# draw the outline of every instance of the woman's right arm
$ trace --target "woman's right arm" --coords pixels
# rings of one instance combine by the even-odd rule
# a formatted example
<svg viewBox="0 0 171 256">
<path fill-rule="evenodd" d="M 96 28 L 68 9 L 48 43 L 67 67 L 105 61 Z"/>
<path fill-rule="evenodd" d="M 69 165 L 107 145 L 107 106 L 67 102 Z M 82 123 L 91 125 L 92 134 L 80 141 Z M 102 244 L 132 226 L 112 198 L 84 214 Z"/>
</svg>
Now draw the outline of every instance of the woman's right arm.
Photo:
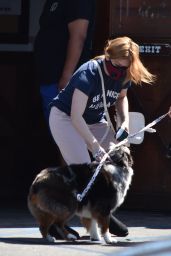
<svg viewBox="0 0 171 256">
<path fill-rule="evenodd" d="M 73 93 L 71 109 L 71 118 L 73 125 L 85 141 L 89 149 L 93 154 L 99 150 L 100 146 L 98 142 L 91 132 L 83 117 L 83 114 L 85 110 L 87 104 L 88 98 L 88 96 L 78 89 L 75 89 L 74 93 Z"/>
</svg>

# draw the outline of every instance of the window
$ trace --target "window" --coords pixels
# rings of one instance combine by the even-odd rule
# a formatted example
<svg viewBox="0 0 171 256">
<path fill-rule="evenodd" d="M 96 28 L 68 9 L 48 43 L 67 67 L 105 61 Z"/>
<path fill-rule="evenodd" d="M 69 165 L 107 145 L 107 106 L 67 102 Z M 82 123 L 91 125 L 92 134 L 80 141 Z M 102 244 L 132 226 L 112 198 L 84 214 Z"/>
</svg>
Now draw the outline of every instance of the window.
<svg viewBox="0 0 171 256">
<path fill-rule="evenodd" d="M 0 0 L 0 43 L 27 43 L 28 41 L 28 34 L 29 14 L 29 0 Z"/>
<path fill-rule="evenodd" d="M 110 36 L 126 35 L 132 37 L 136 38 L 140 37 L 147 38 L 171 38 L 171 14 L 170 16 L 171 10 L 171 0 L 110 0 Z"/>
</svg>

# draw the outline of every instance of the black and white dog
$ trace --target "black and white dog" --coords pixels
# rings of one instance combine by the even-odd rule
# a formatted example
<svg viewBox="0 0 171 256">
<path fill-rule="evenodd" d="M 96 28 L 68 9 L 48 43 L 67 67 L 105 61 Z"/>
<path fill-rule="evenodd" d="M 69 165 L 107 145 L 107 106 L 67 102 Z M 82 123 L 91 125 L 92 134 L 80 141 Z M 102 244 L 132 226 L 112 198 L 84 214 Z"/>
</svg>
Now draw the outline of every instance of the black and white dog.
<svg viewBox="0 0 171 256">
<path fill-rule="evenodd" d="M 110 161 L 106 161 L 102 167 L 91 188 L 81 202 L 77 202 L 77 194 L 82 192 L 88 184 L 98 165 L 98 163 L 85 164 L 75 164 L 64 167 L 48 168 L 43 170 L 37 175 L 30 188 L 28 199 L 28 207 L 38 223 L 42 236 L 50 241 L 54 240 L 48 233 L 49 227 L 54 224 L 57 230 L 57 231 L 61 233 L 64 239 L 69 240 L 76 240 L 75 236 L 67 231 L 64 226 L 68 220 L 76 214 L 80 217 L 81 221 L 84 226 L 90 233 L 91 240 L 101 240 L 101 235 L 102 235 L 107 244 L 117 241 L 111 238 L 109 231 L 109 221 L 111 213 L 117 209 L 123 202 L 132 179 L 133 172 L 132 165 L 133 163 L 130 151 L 125 145 L 117 148 L 112 144 L 110 146 Z M 98 227 L 100 227 L 101 233 L 99 231 Z"/>
</svg>

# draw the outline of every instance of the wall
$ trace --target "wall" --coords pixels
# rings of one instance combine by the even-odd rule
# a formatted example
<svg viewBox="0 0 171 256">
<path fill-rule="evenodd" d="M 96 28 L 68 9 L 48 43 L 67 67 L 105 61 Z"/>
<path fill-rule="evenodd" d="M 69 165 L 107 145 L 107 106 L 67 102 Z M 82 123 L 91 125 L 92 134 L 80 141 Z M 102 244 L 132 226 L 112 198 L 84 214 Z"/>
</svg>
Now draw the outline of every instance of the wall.
<svg viewBox="0 0 171 256">
<path fill-rule="evenodd" d="M 171 89 L 170 85 L 171 75 L 170 71 L 171 61 L 171 35 L 170 30 L 171 22 L 170 15 L 171 3 L 165 0 L 166 6 L 161 4 L 161 0 L 143 1 L 139 0 L 121 1 L 111 0 L 106 2 L 102 1 L 97 1 L 97 13 L 96 30 L 94 44 L 94 49 L 96 54 L 101 54 L 103 51 L 104 42 L 108 39 L 120 36 L 129 36 L 140 45 L 140 53 L 142 61 L 151 72 L 157 75 L 157 79 L 154 85 L 133 86 L 128 92 L 130 111 L 136 111 L 144 114 L 146 125 L 161 115 L 167 112 L 171 102 Z M 171 210 L 170 199 L 171 201 L 171 158 L 167 157 L 168 148 L 171 142 L 171 120 L 167 117 L 160 123 L 155 126 L 157 132 L 153 134 L 145 133 L 143 144 L 137 145 L 131 145 L 131 149 L 134 160 L 134 167 L 135 173 L 133 178 L 133 182 L 128 194 L 127 199 L 122 207 L 134 209 Z M 114 107 L 109 110 L 112 119 L 115 112 Z M 145 6 L 142 6 L 143 2 Z"/>
<path fill-rule="evenodd" d="M 169 28 L 171 25 L 171 19 L 169 14 L 171 9 L 171 3 L 166 0 L 164 6 L 159 0 L 145 1 L 136 0 L 126 1 L 118 1 L 110 0 L 109 36 L 113 38 L 119 36 L 123 36 L 127 35 L 140 45 L 140 56 L 142 61 L 148 69 L 157 76 L 156 82 L 152 85 L 141 84 L 142 86 L 133 85 L 128 93 L 131 111 L 137 111 L 143 113 L 147 124 L 151 122 L 161 115 L 167 112 L 171 103 L 171 89 L 170 85 L 171 75 L 170 71 L 171 61 L 171 34 Z M 171 198 L 171 158 L 167 157 L 168 146 L 171 142 L 171 120 L 167 117 L 155 126 L 157 132 L 152 134 L 146 133 L 142 144 L 131 146 L 132 152 L 134 159 L 134 165 L 135 173 L 132 185 L 125 206 L 128 208 L 166 210 L 171 210 L 170 202 Z"/>
<path fill-rule="evenodd" d="M 28 188 L 36 173 L 42 169 L 50 165 L 57 165 L 59 154 L 49 134 L 48 128 L 44 122 L 38 87 L 36 80 L 32 50 L 34 38 L 38 29 L 38 20 L 43 4 L 43 0 L 32 0 L 30 7 L 29 38 L 28 44 L 0 44 L 0 100 L 0 156 L 0 163 L 2 175 L 0 181 L 0 198 L 4 200 L 12 199 L 13 200 L 17 200 L 26 199 Z"/>
<path fill-rule="evenodd" d="M 45 0 L 39 0 L 33 1 L 35 0 L 30 0 L 29 20 L 29 42 L 26 44 L 4 44 L 0 43 L 0 51 L 5 52 L 3 51 L 12 52 L 29 52 L 33 51 L 33 45 L 34 39 L 39 27 L 39 22 L 38 24 L 39 17 L 41 13 Z"/>
</svg>

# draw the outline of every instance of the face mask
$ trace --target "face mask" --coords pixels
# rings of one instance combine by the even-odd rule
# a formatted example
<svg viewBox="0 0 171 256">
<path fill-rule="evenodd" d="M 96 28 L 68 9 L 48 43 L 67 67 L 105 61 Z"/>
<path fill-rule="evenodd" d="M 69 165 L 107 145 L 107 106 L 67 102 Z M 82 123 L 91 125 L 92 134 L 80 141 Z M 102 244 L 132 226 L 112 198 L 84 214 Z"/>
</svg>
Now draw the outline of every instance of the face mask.
<svg viewBox="0 0 171 256">
<path fill-rule="evenodd" d="M 106 68 L 111 78 L 115 80 L 120 80 L 118 79 L 122 78 L 126 76 L 126 73 L 127 67 L 114 66 L 111 61 L 112 60 L 107 60 L 105 59 Z"/>
</svg>

